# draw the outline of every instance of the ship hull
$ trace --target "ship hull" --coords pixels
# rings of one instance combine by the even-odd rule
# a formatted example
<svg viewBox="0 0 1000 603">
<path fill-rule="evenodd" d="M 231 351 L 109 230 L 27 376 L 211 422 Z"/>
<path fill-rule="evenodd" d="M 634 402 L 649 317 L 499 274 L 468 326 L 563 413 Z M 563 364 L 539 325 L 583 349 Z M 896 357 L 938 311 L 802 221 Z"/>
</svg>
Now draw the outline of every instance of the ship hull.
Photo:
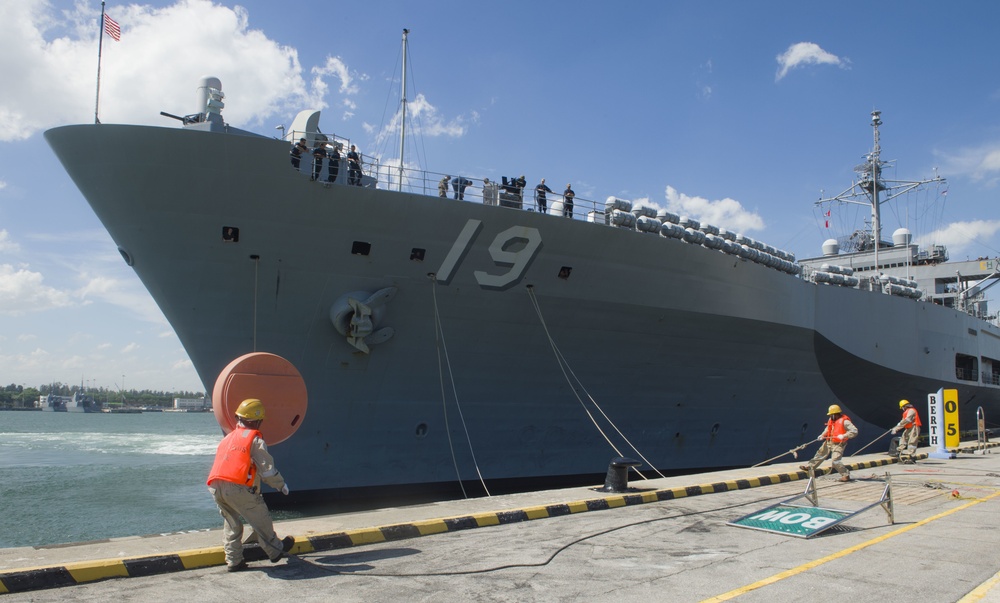
<svg viewBox="0 0 1000 603">
<path fill-rule="evenodd" d="M 251 351 L 268 351 L 290 360 L 301 373 L 309 393 L 308 414 L 295 435 L 271 449 L 285 477 L 299 490 L 314 494 L 389 486 L 434 486 L 479 480 L 511 482 L 603 473 L 610 457 L 641 455 L 645 465 L 671 471 L 756 464 L 818 436 L 829 404 L 839 403 L 862 429 L 859 448 L 896 422 L 900 397 L 920 400 L 943 386 L 960 388 L 962 427 L 972 429 L 976 406 L 1000 411 L 1000 387 L 956 381 L 953 352 L 1000 358 L 1000 331 L 986 323 L 947 308 L 810 282 L 766 266 L 676 239 L 519 210 L 401 192 L 314 183 L 288 166 L 286 143 L 266 138 L 137 126 L 89 125 L 58 128 L 45 133 L 49 143 L 177 333 L 208 390 L 229 361 Z M 395 293 L 377 315 L 376 328 L 392 328 L 392 336 L 365 353 L 350 345 L 331 319 L 346 297 L 389 289 Z M 122 156 L 119 149 L 154 148 L 157 153 Z M 238 241 L 222 237 L 225 228 L 238 228 Z"/>
</svg>

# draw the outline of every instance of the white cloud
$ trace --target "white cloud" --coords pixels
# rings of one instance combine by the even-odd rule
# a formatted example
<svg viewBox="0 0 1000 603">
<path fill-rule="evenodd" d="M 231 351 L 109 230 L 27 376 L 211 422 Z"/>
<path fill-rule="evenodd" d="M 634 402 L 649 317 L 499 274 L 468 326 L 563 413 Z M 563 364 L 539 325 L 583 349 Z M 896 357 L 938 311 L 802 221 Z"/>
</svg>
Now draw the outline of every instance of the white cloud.
<svg viewBox="0 0 1000 603">
<path fill-rule="evenodd" d="M 310 70 L 313 74 L 321 76 L 328 75 L 335 75 L 341 82 L 339 89 L 340 93 L 351 95 L 356 94 L 360 91 L 358 87 L 354 82 L 354 78 L 351 73 L 350 70 L 340 57 L 327 57 L 326 64 L 321 67 L 314 67 Z"/>
<path fill-rule="evenodd" d="M 1000 220 L 977 220 L 965 222 L 955 222 L 928 234 L 917 238 L 918 245 L 926 246 L 932 244 L 939 244 L 947 246 L 950 256 L 956 257 L 970 248 L 977 245 L 982 241 L 988 240 L 1000 231 Z"/>
<path fill-rule="evenodd" d="M 128 354 L 140 348 L 140 344 L 132 342 L 122 348 L 121 353 L 124 354 Z"/>
<path fill-rule="evenodd" d="M 415 98 L 407 102 L 407 135 L 436 137 L 441 136 L 447 136 L 455 138 L 463 136 L 468 129 L 461 117 L 448 120 L 442 116 L 435 106 L 430 103 L 423 94 L 418 94 Z M 376 134 L 376 146 L 380 145 L 385 139 L 398 136 L 401 118 L 401 112 L 397 111 L 386 126 Z M 369 132 L 374 133 L 375 128 L 367 125 Z M 478 113 L 474 113 L 472 119 L 478 119 Z"/>
<path fill-rule="evenodd" d="M 148 293 L 139 285 L 138 281 L 127 281 L 104 274 L 92 274 L 88 272 L 82 272 L 78 275 L 84 280 L 84 285 L 73 293 L 85 304 L 94 300 L 120 307 L 136 315 L 143 320 L 156 324 L 166 324 L 166 320 Z"/>
<path fill-rule="evenodd" d="M 165 325 L 167 320 L 137 278 L 129 278 L 128 269 L 120 265 L 122 260 L 117 253 L 101 251 L 89 253 L 85 250 L 88 245 L 105 245 L 107 236 L 94 236 L 89 230 L 60 237 L 43 234 L 32 234 L 26 239 L 44 243 L 58 241 L 77 243 L 77 252 L 71 256 L 50 256 L 44 253 L 34 253 L 35 257 L 48 265 L 44 274 L 62 273 L 62 282 L 82 283 L 77 288 L 60 290 L 43 284 L 45 278 L 42 272 L 30 269 L 26 264 L 16 267 L 10 264 L 0 264 L 0 315 L 17 316 L 59 308 L 89 305 L 97 301 L 115 306 L 147 322 Z M 10 241 L 6 231 L 0 231 L 0 252 L 20 252 L 20 246 Z"/>
<path fill-rule="evenodd" d="M 938 151 L 936 154 L 942 162 L 942 172 L 947 173 L 950 177 L 965 176 L 975 181 L 983 182 L 986 186 L 995 187 L 1000 181 L 1000 143 L 991 143 L 975 147 L 962 149 L 952 154 Z"/>
<path fill-rule="evenodd" d="M 695 85 L 697 97 L 702 100 L 706 101 L 711 99 L 713 91 L 713 87 L 710 81 L 706 81 L 712 79 L 713 63 L 711 58 L 703 64 L 698 66 L 698 72 L 695 79 Z"/>
<path fill-rule="evenodd" d="M 15 242 L 11 241 L 7 230 L 0 230 L 0 252 L 11 253 L 16 253 L 20 251 L 20 246 Z"/>
<path fill-rule="evenodd" d="M 0 180 L 0 190 L 2 190 L 7 187 L 7 182 L 3 180 Z"/>
<path fill-rule="evenodd" d="M 48 360 L 50 356 L 49 352 L 41 348 L 36 348 L 36 349 L 27 354 L 18 354 L 11 357 L 12 358 L 16 358 L 19 365 L 19 368 L 24 366 L 37 367 Z M 5 366 L 11 366 L 5 362 Z"/>
<path fill-rule="evenodd" d="M 802 65 L 815 64 L 827 64 L 834 65 L 847 69 L 850 63 L 849 59 L 841 58 L 822 49 L 819 45 L 809 42 L 801 42 L 792 45 L 783 53 L 776 57 L 779 67 L 776 77 L 776 81 L 781 80 L 789 71 Z"/>
<path fill-rule="evenodd" d="M 348 69 L 337 59 L 330 59 L 308 84 L 302 76 L 297 50 L 268 39 L 261 31 L 249 28 L 247 10 L 239 6 L 230 9 L 207 0 L 182 0 L 161 9 L 135 3 L 110 10 L 123 29 L 120 43 L 105 37 L 101 73 L 101 118 L 102 122 L 164 124 L 156 108 L 177 114 L 194 113 L 198 78 L 209 73 L 222 79 L 224 90 L 240 100 L 224 109 L 226 120 L 235 125 L 256 124 L 275 112 L 320 104 L 326 89 L 323 76 L 339 77 L 341 90 L 353 91 Z M 92 3 L 78 0 L 70 10 L 57 10 L 46 2 L 4 2 L 4 19 L 0 19 L 0 70 L 8 82 L 18 82 L 6 87 L 0 99 L 0 141 L 23 140 L 39 130 L 64 123 L 85 123 L 92 120 L 95 94 L 97 31 Z"/>
<path fill-rule="evenodd" d="M 43 277 L 40 273 L 21 268 L 15 269 L 11 264 L 0 264 L 0 313 L 15 316 L 22 315 L 28 312 L 34 312 L 69 306 L 73 304 L 70 294 L 43 284 Z"/>
<path fill-rule="evenodd" d="M 765 226 L 763 219 L 756 212 L 752 212 L 744 208 L 740 202 L 730 198 L 713 201 L 700 197 L 682 194 L 671 186 L 667 186 L 665 193 L 666 203 L 665 209 L 691 218 L 736 232 L 745 233 L 764 230 Z M 645 203 L 641 204 L 657 206 L 657 203 Z"/>
</svg>

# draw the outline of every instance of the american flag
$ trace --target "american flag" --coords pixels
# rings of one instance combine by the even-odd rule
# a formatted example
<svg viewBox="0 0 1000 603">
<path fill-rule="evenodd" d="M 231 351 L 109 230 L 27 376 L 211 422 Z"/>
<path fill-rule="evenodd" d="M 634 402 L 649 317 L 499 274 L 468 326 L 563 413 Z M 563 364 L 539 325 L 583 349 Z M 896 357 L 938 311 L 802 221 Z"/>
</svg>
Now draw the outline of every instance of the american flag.
<svg viewBox="0 0 1000 603">
<path fill-rule="evenodd" d="M 120 41 L 121 35 L 121 30 L 119 24 L 113 19 L 109 15 L 105 14 L 104 17 L 104 31 L 116 41 Z"/>
</svg>

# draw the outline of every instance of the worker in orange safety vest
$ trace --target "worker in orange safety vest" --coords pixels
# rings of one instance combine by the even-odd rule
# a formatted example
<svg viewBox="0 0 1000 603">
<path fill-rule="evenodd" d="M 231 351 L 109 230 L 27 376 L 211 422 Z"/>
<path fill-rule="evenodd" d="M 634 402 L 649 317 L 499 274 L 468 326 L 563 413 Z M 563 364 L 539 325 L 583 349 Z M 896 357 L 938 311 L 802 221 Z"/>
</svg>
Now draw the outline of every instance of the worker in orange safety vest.
<svg viewBox="0 0 1000 603">
<path fill-rule="evenodd" d="M 858 430 L 851 421 L 842 411 L 839 405 L 829 405 L 828 414 L 829 419 L 824 430 L 817 439 L 824 441 L 812 459 L 805 465 L 799 467 L 804 471 L 813 471 L 830 455 L 833 468 L 841 475 L 839 482 L 850 482 L 850 475 L 849 471 L 842 461 L 847 441 L 857 436 Z"/>
<path fill-rule="evenodd" d="M 922 423 L 916 409 L 909 401 L 904 399 L 899 401 L 899 408 L 903 412 L 902 417 L 899 423 L 890 430 L 894 434 L 902 430 L 902 432 L 897 449 L 897 453 L 901 462 L 911 464 L 915 463 L 914 456 L 916 452 L 918 440 Z"/>
<path fill-rule="evenodd" d="M 220 441 L 213 466 L 207 480 L 208 488 L 225 520 L 223 529 L 225 558 L 228 572 L 242 571 L 248 567 L 243 557 L 243 517 L 255 532 L 258 543 L 273 564 L 282 559 L 294 544 L 294 538 L 290 536 L 280 539 L 276 536 L 270 515 L 261 493 L 261 481 L 286 495 L 289 491 L 286 483 L 276 468 L 259 429 L 265 415 L 263 403 L 257 399 L 245 399 L 236 410 L 237 427 Z"/>
</svg>

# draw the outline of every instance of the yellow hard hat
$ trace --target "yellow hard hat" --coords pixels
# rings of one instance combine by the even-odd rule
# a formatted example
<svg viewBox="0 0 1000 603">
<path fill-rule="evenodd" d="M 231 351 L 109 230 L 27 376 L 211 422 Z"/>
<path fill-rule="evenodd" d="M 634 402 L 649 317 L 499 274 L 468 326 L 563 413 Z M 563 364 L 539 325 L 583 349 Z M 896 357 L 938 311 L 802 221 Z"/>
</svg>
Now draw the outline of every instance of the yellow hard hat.
<svg viewBox="0 0 1000 603">
<path fill-rule="evenodd" d="M 828 409 L 828 415 L 838 414 L 842 413 L 842 411 L 839 405 L 833 404 L 835 405 L 830 405 Z"/>
<path fill-rule="evenodd" d="M 899 408 L 901 409 L 910 404 L 909 400 L 904 399 L 899 401 Z"/>
<path fill-rule="evenodd" d="M 263 420 L 265 417 L 264 407 L 262 403 L 259 399 L 245 399 L 234 412 L 236 416 L 249 421 L 256 421 Z"/>
</svg>

